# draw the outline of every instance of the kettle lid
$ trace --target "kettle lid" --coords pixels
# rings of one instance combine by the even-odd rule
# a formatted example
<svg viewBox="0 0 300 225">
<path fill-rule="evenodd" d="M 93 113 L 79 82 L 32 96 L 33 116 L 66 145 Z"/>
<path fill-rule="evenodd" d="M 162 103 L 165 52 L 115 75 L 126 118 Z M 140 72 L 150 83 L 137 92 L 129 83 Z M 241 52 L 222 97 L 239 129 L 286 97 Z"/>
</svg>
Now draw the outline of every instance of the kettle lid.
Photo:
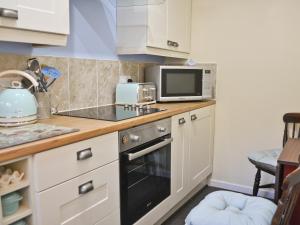
<svg viewBox="0 0 300 225">
<path fill-rule="evenodd" d="M 21 82 L 19 81 L 12 81 L 11 84 L 12 85 L 8 88 L 15 89 L 23 89 L 24 88 Z"/>
</svg>

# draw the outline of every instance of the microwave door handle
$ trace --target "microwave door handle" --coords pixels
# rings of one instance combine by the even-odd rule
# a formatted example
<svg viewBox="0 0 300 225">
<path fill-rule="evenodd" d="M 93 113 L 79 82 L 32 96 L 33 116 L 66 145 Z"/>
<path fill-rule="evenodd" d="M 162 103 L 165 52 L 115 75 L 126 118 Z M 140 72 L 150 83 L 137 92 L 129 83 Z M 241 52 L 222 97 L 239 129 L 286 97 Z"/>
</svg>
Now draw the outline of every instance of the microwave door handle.
<svg viewBox="0 0 300 225">
<path fill-rule="evenodd" d="M 173 138 L 168 138 L 163 141 L 159 143 L 147 148 L 135 153 L 129 153 L 128 156 L 128 160 L 131 161 L 138 158 L 148 154 L 171 143 L 173 140 Z"/>
</svg>

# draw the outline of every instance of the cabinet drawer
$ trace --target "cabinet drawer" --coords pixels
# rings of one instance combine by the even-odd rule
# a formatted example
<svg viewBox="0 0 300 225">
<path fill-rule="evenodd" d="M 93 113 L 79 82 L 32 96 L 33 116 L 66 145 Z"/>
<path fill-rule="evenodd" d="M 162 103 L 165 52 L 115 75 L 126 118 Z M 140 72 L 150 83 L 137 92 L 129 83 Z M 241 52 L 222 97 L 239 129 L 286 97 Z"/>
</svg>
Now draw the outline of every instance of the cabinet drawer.
<svg viewBox="0 0 300 225">
<path fill-rule="evenodd" d="M 107 216 L 119 209 L 119 170 L 118 161 L 114 162 L 85 174 L 66 182 L 49 189 L 36 194 L 37 212 L 37 224 L 42 225 L 87 225 L 104 224 L 100 221 L 105 221 Z M 92 181 L 93 189 L 83 188 L 85 184 L 87 184 Z M 85 194 L 80 194 L 81 191 L 85 191 Z"/>
<path fill-rule="evenodd" d="M 120 225 L 120 211 L 119 209 L 117 210 L 100 221 L 95 224 L 96 225 Z"/>
<path fill-rule="evenodd" d="M 211 116 L 212 110 L 211 106 L 207 107 L 206 107 L 194 110 L 190 112 L 190 118 L 192 121 L 195 120 L 203 119 L 203 118 Z"/>
<path fill-rule="evenodd" d="M 38 192 L 54 186 L 65 181 L 104 165 L 118 159 L 118 133 L 113 133 L 94 138 L 68 145 L 34 155 L 33 167 L 34 167 L 36 191 Z"/>
</svg>

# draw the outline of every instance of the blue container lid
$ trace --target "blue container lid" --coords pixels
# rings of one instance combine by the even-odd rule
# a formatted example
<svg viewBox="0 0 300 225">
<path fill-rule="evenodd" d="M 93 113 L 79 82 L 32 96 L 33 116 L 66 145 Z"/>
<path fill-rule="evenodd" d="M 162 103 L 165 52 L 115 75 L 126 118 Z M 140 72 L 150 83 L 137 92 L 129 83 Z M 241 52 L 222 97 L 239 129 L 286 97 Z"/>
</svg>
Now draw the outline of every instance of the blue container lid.
<svg viewBox="0 0 300 225">
<path fill-rule="evenodd" d="M 2 203 L 5 205 L 13 203 L 20 201 L 23 197 L 19 193 L 15 192 L 8 194 L 2 197 Z"/>
<path fill-rule="evenodd" d="M 24 220 L 20 220 L 16 222 L 10 225 L 27 225 L 27 224 Z"/>
</svg>

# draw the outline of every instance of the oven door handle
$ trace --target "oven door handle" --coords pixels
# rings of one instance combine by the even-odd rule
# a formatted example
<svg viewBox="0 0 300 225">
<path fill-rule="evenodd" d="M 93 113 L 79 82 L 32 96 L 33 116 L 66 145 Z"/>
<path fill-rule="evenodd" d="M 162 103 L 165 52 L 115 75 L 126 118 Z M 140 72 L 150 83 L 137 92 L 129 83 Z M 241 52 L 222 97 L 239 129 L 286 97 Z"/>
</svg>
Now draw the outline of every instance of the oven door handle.
<svg viewBox="0 0 300 225">
<path fill-rule="evenodd" d="M 169 144 L 173 141 L 173 138 L 168 138 L 163 141 L 159 143 L 145 149 L 135 153 L 129 153 L 128 156 L 128 160 L 131 161 L 138 158 L 150 153 L 159 149 L 160 148 L 161 148 Z"/>
</svg>

